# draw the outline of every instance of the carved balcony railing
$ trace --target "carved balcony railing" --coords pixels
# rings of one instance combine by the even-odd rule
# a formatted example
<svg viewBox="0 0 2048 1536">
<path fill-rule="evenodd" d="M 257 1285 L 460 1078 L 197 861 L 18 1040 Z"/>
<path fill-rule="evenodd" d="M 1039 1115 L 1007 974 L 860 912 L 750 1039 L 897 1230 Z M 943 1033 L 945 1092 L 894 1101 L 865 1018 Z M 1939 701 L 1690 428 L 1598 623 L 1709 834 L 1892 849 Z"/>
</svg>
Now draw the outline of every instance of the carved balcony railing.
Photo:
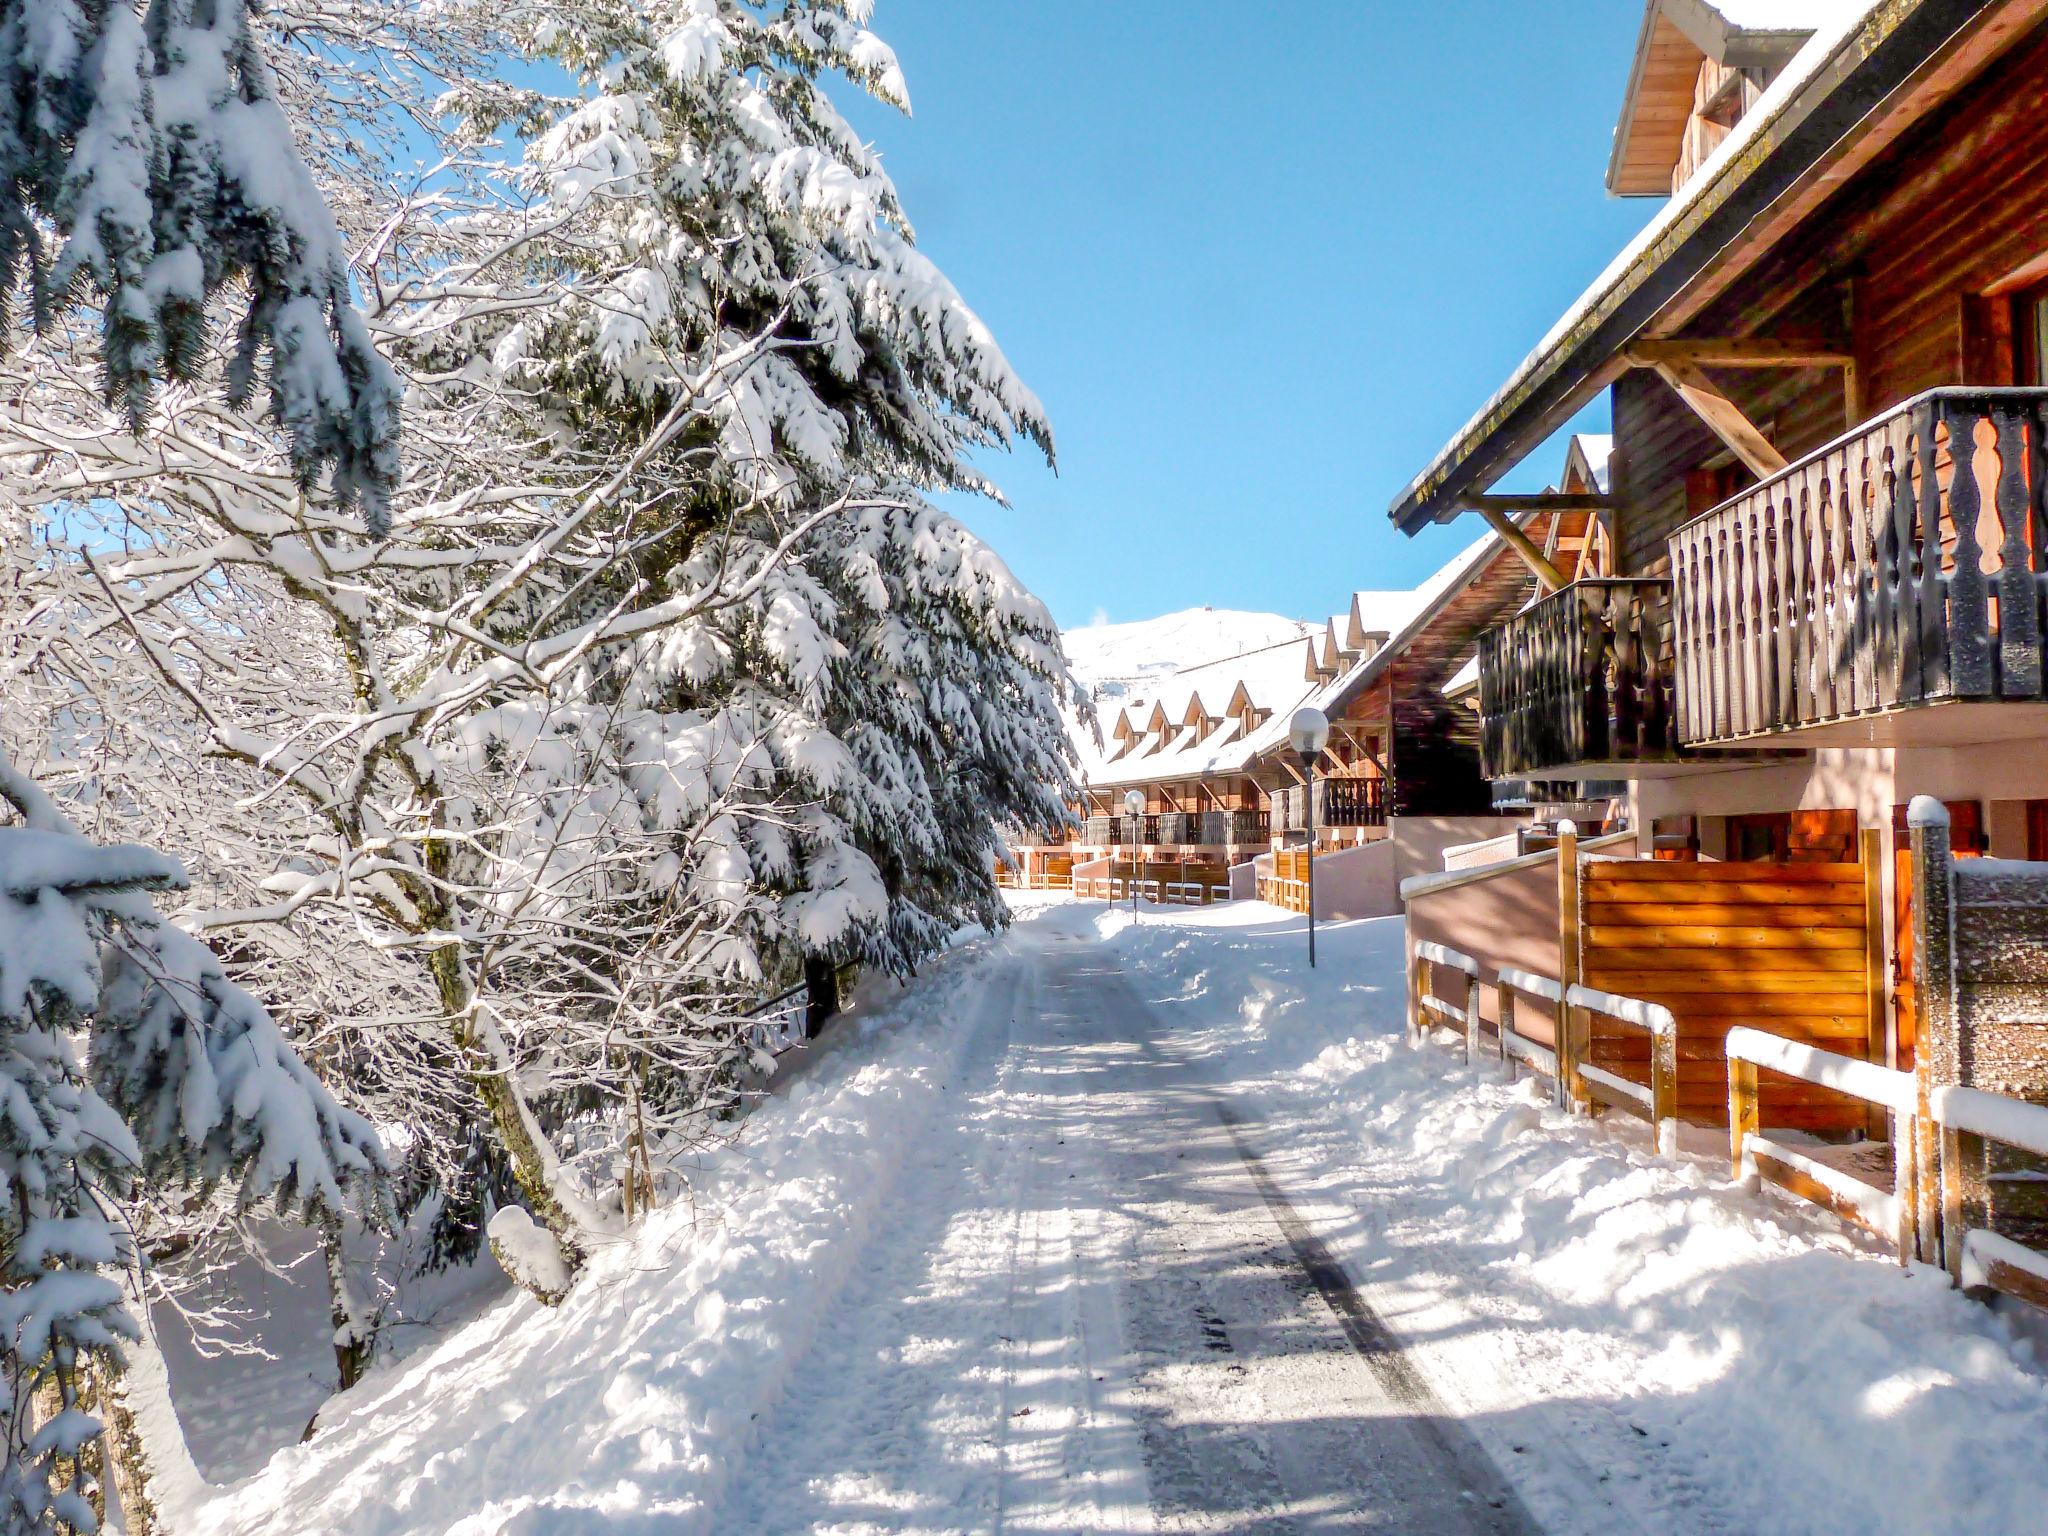
<svg viewBox="0 0 2048 1536">
<path fill-rule="evenodd" d="M 1270 835 L 1267 812 L 1259 811 L 1234 810 L 1204 812 L 1199 819 L 1201 824 L 1200 842 L 1207 845 L 1238 846 L 1267 841 Z"/>
<path fill-rule="evenodd" d="M 1318 818 L 1319 825 L 1333 827 L 1379 827 L 1388 824 L 1384 794 L 1385 780 L 1378 778 L 1329 778 L 1318 782 L 1321 803 Z"/>
<path fill-rule="evenodd" d="M 2045 510 L 2041 459 L 2048 390 L 1945 388 L 1918 396 L 1681 527 L 1671 538 L 1681 738 L 1688 744 L 1737 742 L 1787 730 L 1955 700 L 2040 700 L 2044 695 L 2042 658 Z"/>
<path fill-rule="evenodd" d="M 1488 779 L 1550 775 L 1582 765 L 1615 765 L 1674 760 L 1680 754 L 1674 728 L 1668 581 L 1642 579 L 1598 579 L 1573 583 L 1531 606 L 1508 623 L 1479 637 L 1483 772 Z"/>
</svg>

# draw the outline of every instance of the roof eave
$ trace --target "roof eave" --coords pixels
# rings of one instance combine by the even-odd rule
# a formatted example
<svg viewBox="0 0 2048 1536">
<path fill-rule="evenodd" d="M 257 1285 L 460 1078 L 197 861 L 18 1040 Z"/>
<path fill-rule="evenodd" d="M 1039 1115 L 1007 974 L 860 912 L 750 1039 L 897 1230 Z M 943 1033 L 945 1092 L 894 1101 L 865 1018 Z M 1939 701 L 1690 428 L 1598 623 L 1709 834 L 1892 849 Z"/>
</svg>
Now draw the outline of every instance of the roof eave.
<svg viewBox="0 0 2048 1536">
<path fill-rule="evenodd" d="M 1831 57 L 1783 106 L 1746 151 L 1732 158 L 1695 194 L 1683 216 L 1625 267 L 1576 325 L 1558 337 L 1532 367 L 1456 437 L 1390 508 L 1390 519 L 1407 535 L 1457 514 L 1460 498 L 1483 490 L 1610 381 L 1623 368 L 1620 351 L 1735 243 L 1748 223 L 1820 164 L 1856 120 L 1910 76 L 1937 48 L 1998 0 L 1893 0 L 1876 8 L 1841 39 Z"/>
</svg>

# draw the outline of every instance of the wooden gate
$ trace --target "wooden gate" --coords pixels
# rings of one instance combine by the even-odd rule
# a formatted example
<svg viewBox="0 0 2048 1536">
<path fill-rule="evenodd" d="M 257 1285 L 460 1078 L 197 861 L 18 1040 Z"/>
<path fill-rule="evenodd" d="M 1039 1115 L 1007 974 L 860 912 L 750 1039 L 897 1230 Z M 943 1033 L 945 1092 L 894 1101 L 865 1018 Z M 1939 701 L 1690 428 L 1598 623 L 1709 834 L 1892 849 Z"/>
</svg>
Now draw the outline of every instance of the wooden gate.
<svg viewBox="0 0 2048 1536">
<path fill-rule="evenodd" d="M 1885 992 L 1879 834 L 1867 830 L 1860 839 L 1861 863 L 1583 861 L 1578 868 L 1579 977 L 1586 986 L 1666 1006 L 1677 1020 L 1678 1114 L 1692 1123 L 1727 1123 L 1725 1037 L 1731 1028 L 1745 1024 L 1857 1059 L 1885 1062 Z M 1762 1085 L 1762 1103 L 1768 1124 L 1806 1129 L 1847 1131 L 1866 1127 L 1870 1111 L 1826 1090 L 1780 1078 Z M 1649 1044 L 1641 1032 L 1603 1026 L 1595 1019 L 1590 1042 L 1591 1060 L 1646 1081 Z"/>
</svg>

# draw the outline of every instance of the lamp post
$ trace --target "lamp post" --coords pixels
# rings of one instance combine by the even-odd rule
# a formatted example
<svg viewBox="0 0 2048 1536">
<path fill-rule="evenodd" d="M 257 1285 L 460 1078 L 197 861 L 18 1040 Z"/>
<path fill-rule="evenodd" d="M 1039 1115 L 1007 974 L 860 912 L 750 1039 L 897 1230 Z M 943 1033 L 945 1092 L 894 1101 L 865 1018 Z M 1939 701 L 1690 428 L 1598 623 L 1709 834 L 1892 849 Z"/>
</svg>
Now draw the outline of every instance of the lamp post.
<svg viewBox="0 0 2048 1536">
<path fill-rule="evenodd" d="M 1125 796 L 1124 805 L 1130 819 L 1132 854 L 1130 887 L 1131 909 L 1134 919 L 1137 913 L 1138 872 L 1141 864 L 1141 844 L 1140 825 L 1146 797 L 1138 790 L 1132 788 Z"/>
<path fill-rule="evenodd" d="M 1290 744 L 1301 759 L 1305 781 L 1305 823 L 1307 831 L 1307 902 L 1309 962 L 1312 969 L 1315 964 L 1314 863 L 1316 827 L 1315 823 L 1314 778 L 1315 764 L 1327 744 L 1330 728 L 1328 720 L 1322 711 L 1312 706 L 1304 706 L 1292 716 L 1289 729 Z"/>
</svg>

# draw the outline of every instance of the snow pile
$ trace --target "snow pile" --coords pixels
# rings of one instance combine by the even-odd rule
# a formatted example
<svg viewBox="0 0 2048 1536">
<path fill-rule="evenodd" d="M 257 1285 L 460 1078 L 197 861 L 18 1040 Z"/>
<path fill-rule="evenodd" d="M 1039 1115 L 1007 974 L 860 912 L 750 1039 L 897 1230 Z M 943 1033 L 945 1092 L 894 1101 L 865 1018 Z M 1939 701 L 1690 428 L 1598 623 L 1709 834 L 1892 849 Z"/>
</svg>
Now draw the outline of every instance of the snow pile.
<svg viewBox="0 0 2048 1536">
<path fill-rule="evenodd" d="M 519 1296 L 327 1404 L 314 1440 L 279 1453 L 255 1476 L 221 1494 L 191 1525 L 194 1533 L 346 1532 L 350 1535 L 625 1530 L 683 1533 L 713 1528 L 718 1498 L 760 1420 L 789 1392 L 820 1315 L 856 1259 L 900 1163 L 942 1098 L 967 1032 L 945 1027 L 977 1005 L 999 944 L 987 941 L 940 960 L 896 1006 L 848 1022 L 849 1040 L 819 1050 L 813 1073 L 747 1121 L 744 1136 L 695 1175 L 693 1199 L 657 1210 L 628 1240 L 598 1251 L 558 1308 Z"/>
<path fill-rule="evenodd" d="M 1100 928 L 1175 1035 L 1209 1054 L 1233 1099 L 1264 1111 L 1264 1139 L 1294 1190 L 1312 1189 L 1323 1210 L 1322 1229 L 1546 1522 L 1581 1527 L 1589 1498 L 1611 1499 L 1649 1529 L 1804 1532 L 2035 1528 L 2048 1485 L 2037 1447 L 2048 1442 L 2048 1388 L 2030 1344 L 1927 1266 L 1907 1270 L 1824 1214 L 1771 1191 L 1749 1194 L 1730 1184 L 1720 1133 L 1687 1133 L 1695 1154 L 1673 1162 L 1652 1157 L 1648 1127 L 1613 1119 L 1593 1127 L 1551 1108 L 1548 1083 L 1504 1083 L 1491 1065 L 1469 1070 L 1446 1045 L 1406 1042 L 1398 918 L 1320 928 L 1318 971 L 1305 970 L 1302 920 L 1247 904 L 1196 912 L 1103 915 Z"/>
<path fill-rule="evenodd" d="M 820 1459 L 837 1480 L 819 1498 L 868 1519 L 847 1529 L 980 1529 L 979 1490 L 1015 1407 L 1001 1361 L 951 1352 L 974 1332 L 961 1309 L 993 1305 L 1035 1265 L 1047 1275 L 1000 1315 L 1034 1391 L 1082 1358 L 1092 1384 L 1086 1426 L 1024 1404 L 1034 1468 L 1073 1480 L 1118 1434 L 1133 1434 L 1117 1323 L 1079 1300 L 1101 1281 L 1078 1267 L 1109 1215 L 1059 1161 L 1012 1216 L 985 1179 L 927 1178 L 930 1171 L 1001 1155 L 1009 1127 L 986 1116 L 1041 1114 L 1045 1157 L 1075 1156 L 1056 1108 L 1032 1108 L 1031 1083 L 984 1100 L 973 1084 L 1006 1076 L 1062 1006 L 1049 987 L 1030 1027 L 1035 939 L 1103 942 L 1103 977 L 1120 965 L 1158 1021 L 1132 1024 L 1203 1065 L 1293 1204 L 1344 1261 L 1437 1392 L 1506 1471 L 1546 1529 L 1819 1532 L 2031 1528 L 2047 1490 L 2048 1385 L 2006 1324 L 1925 1268 L 1903 1270 L 1816 1210 L 1730 1185 L 1718 1135 L 1680 1161 L 1651 1157 L 1645 1127 L 1577 1122 L 1550 1108 L 1547 1085 L 1507 1082 L 1405 1038 L 1397 921 L 1324 925 L 1319 971 L 1307 973 L 1300 920 L 1257 905 L 1141 913 L 1029 901 L 1024 929 L 953 952 L 894 1002 L 818 1052 L 812 1070 L 697 1172 L 694 1203 L 659 1211 L 630 1240 L 600 1251 L 558 1309 L 517 1297 L 330 1403 L 315 1437 L 216 1497 L 192 1532 L 501 1533 L 798 1529 L 744 1511 L 788 1507 L 774 1479 L 810 1475 L 761 1453 L 762 1437 L 854 1412 L 884 1423 L 911 1398 L 946 1421 L 930 1433 L 877 1431 L 887 1465 Z M 862 1275 L 889 1244 L 905 1249 L 890 1285 L 925 1273 L 924 1244 L 966 1242 L 979 1291 L 887 1290 L 914 1327 L 824 1337 L 824 1321 L 870 1300 Z M 902 1400 L 885 1385 L 922 1370 L 930 1377 Z M 1034 1223 L 1070 1226 L 1071 1250 Z M 872 1394 L 847 1407 L 849 1377 Z M 1062 1327 L 1088 1333 L 1078 1356 Z"/>
</svg>

